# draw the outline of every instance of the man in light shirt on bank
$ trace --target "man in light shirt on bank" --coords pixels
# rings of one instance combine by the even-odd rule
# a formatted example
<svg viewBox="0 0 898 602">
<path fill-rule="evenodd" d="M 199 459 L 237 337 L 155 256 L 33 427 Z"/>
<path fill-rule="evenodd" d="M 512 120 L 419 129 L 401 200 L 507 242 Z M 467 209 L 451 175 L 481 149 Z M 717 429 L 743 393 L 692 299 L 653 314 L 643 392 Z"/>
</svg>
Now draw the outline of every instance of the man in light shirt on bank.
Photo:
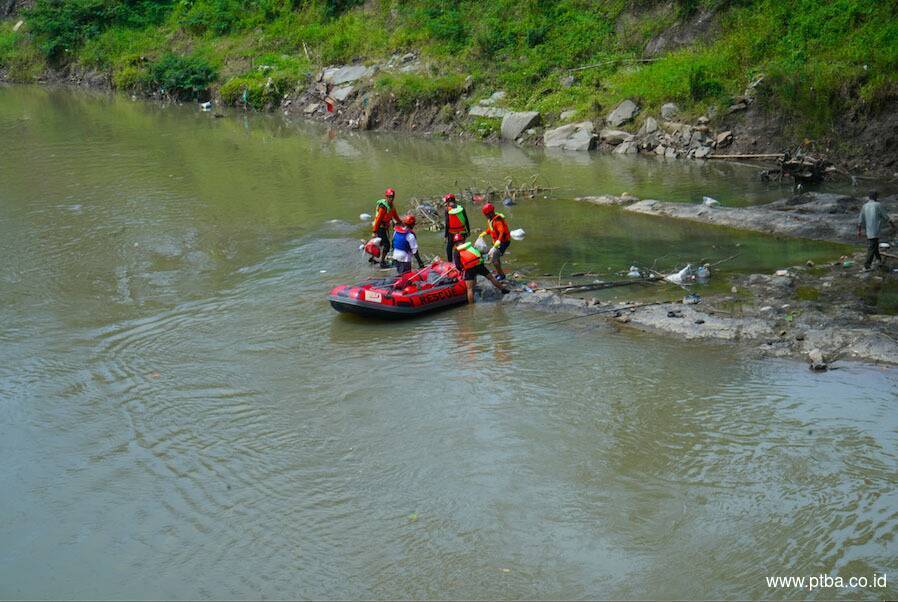
<svg viewBox="0 0 898 602">
<path fill-rule="evenodd" d="M 894 222 L 885 212 L 877 199 L 878 195 L 876 191 L 869 192 L 869 198 L 862 208 L 859 215 L 857 230 L 858 237 L 862 237 L 862 229 L 865 230 L 868 247 L 864 267 L 865 271 L 870 270 L 874 259 L 878 261 L 879 265 L 882 266 L 882 257 L 879 250 L 880 238 L 883 228 L 887 223 L 894 230 L 895 226 Z"/>
</svg>

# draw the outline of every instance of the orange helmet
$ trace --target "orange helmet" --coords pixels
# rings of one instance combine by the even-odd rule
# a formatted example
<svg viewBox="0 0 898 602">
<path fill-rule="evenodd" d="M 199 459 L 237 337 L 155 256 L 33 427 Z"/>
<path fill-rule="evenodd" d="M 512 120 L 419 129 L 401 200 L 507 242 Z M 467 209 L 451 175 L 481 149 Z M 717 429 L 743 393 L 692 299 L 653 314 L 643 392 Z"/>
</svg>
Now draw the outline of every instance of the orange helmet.
<svg viewBox="0 0 898 602">
<path fill-rule="evenodd" d="M 489 216 L 495 212 L 495 208 L 492 203 L 487 203 L 482 206 L 482 212 L 485 216 Z"/>
<path fill-rule="evenodd" d="M 409 227 L 414 227 L 416 223 L 416 219 L 415 215 L 411 214 L 407 214 L 409 215 L 403 216 L 402 220 L 405 225 Z"/>
</svg>

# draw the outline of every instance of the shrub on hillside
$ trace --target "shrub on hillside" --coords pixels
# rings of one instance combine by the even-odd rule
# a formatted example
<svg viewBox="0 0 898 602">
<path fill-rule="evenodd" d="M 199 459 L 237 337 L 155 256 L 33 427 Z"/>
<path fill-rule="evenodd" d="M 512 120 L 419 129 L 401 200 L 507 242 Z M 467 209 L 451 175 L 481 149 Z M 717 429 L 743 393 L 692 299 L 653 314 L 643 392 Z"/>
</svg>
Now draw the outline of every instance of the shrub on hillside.
<svg viewBox="0 0 898 602">
<path fill-rule="evenodd" d="M 429 105 L 455 102 L 461 95 L 464 89 L 464 78 L 459 75 L 450 75 L 433 77 L 412 73 L 405 74 L 383 74 L 376 81 L 377 89 L 392 94 L 396 107 L 403 110 L 413 109 L 419 103 Z"/>
<path fill-rule="evenodd" d="M 141 28 L 160 23 L 171 8 L 172 0 L 38 0 L 27 13 L 26 17 L 31 33 L 38 42 L 39 48 L 50 58 L 57 61 L 64 60 L 68 54 L 78 49 L 87 39 L 98 35 L 110 26 L 119 25 L 130 28 Z"/>
<path fill-rule="evenodd" d="M 148 72 L 148 79 L 152 86 L 160 90 L 164 94 L 180 99 L 196 99 L 207 92 L 211 84 L 217 77 L 217 73 L 214 67 L 202 57 L 195 55 L 183 56 L 168 52 L 155 62 L 150 64 Z"/>
</svg>

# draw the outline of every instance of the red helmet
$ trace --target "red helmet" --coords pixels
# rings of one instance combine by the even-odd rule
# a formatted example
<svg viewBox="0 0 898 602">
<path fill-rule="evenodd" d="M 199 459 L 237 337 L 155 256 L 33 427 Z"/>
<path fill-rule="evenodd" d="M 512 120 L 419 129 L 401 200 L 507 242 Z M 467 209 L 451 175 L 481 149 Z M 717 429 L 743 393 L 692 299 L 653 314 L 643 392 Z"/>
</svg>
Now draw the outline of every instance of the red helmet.
<svg viewBox="0 0 898 602">
<path fill-rule="evenodd" d="M 455 202 L 456 202 L 456 198 L 454 194 L 450 193 L 449 193 L 445 195 L 444 195 L 443 199 L 444 203 Z"/>
<path fill-rule="evenodd" d="M 493 204 L 491 203 L 487 203 L 482 206 L 482 212 L 485 216 L 489 216 L 495 212 L 495 208 Z"/>
<path fill-rule="evenodd" d="M 385 196 L 388 197 L 395 197 L 395 190 L 392 188 L 387 188 L 385 192 Z"/>
<path fill-rule="evenodd" d="M 411 214 L 407 214 L 409 215 L 403 216 L 402 220 L 405 225 L 409 227 L 414 227 L 416 223 L 416 219 L 415 215 Z"/>
<path fill-rule="evenodd" d="M 465 237 L 463 233 L 455 233 L 453 237 L 453 242 L 459 243 L 464 241 Z"/>
</svg>

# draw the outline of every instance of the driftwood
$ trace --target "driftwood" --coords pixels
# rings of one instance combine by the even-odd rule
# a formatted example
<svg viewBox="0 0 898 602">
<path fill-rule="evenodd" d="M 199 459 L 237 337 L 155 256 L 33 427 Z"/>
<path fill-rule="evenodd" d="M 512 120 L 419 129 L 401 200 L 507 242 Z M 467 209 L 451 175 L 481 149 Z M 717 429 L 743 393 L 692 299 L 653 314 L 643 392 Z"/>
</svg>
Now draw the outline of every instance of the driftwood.
<svg viewBox="0 0 898 602">
<path fill-rule="evenodd" d="M 654 276 L 653 277 L 625 280 L 583 284 L 575 284 L 545 287 L 541 287 L 537 290 L 552 291 L 558 291 L 563 293 L 599 290 L 628 286 L 639 284 L 646 284 L 658 282 L 664 279 L 661 277 Z"/>
<path fill-rule="evenodd" d="M 487 202 L 493 203 L 498 205 L 507 199 L 511 199 L 512 203 L 519 198 L 534 198 L 539 194 L 551 192 L 557 188 L 545 186 L 539 183 L 537 174 L 517 184 L 509 175 L 499 187 L 488 183 L 483 187 L 478 187 L 476 183 L 457 193 L 457 201 L 462 205 L 466 204 L 481 205 Z M 431 197 L 414 197 L 410 199 L 411 212 L 419 219 L 427 224 L 427 228 L 433 231 L 438 231 L 444 229 L 444 203 L 441 195 Z M 462 188 L 456 180 L 455 185 L 456 190 Z"/>
<path fill-rule="evenodd" d="M 773 153 L 769 154 L 732 154 L 728 155 L 718 154 L 712 154 L 707 157 L 709 159 L 732 160 L 759 159 L 779 159 L 785 156 L 781 153 Z"/>
</svg>

